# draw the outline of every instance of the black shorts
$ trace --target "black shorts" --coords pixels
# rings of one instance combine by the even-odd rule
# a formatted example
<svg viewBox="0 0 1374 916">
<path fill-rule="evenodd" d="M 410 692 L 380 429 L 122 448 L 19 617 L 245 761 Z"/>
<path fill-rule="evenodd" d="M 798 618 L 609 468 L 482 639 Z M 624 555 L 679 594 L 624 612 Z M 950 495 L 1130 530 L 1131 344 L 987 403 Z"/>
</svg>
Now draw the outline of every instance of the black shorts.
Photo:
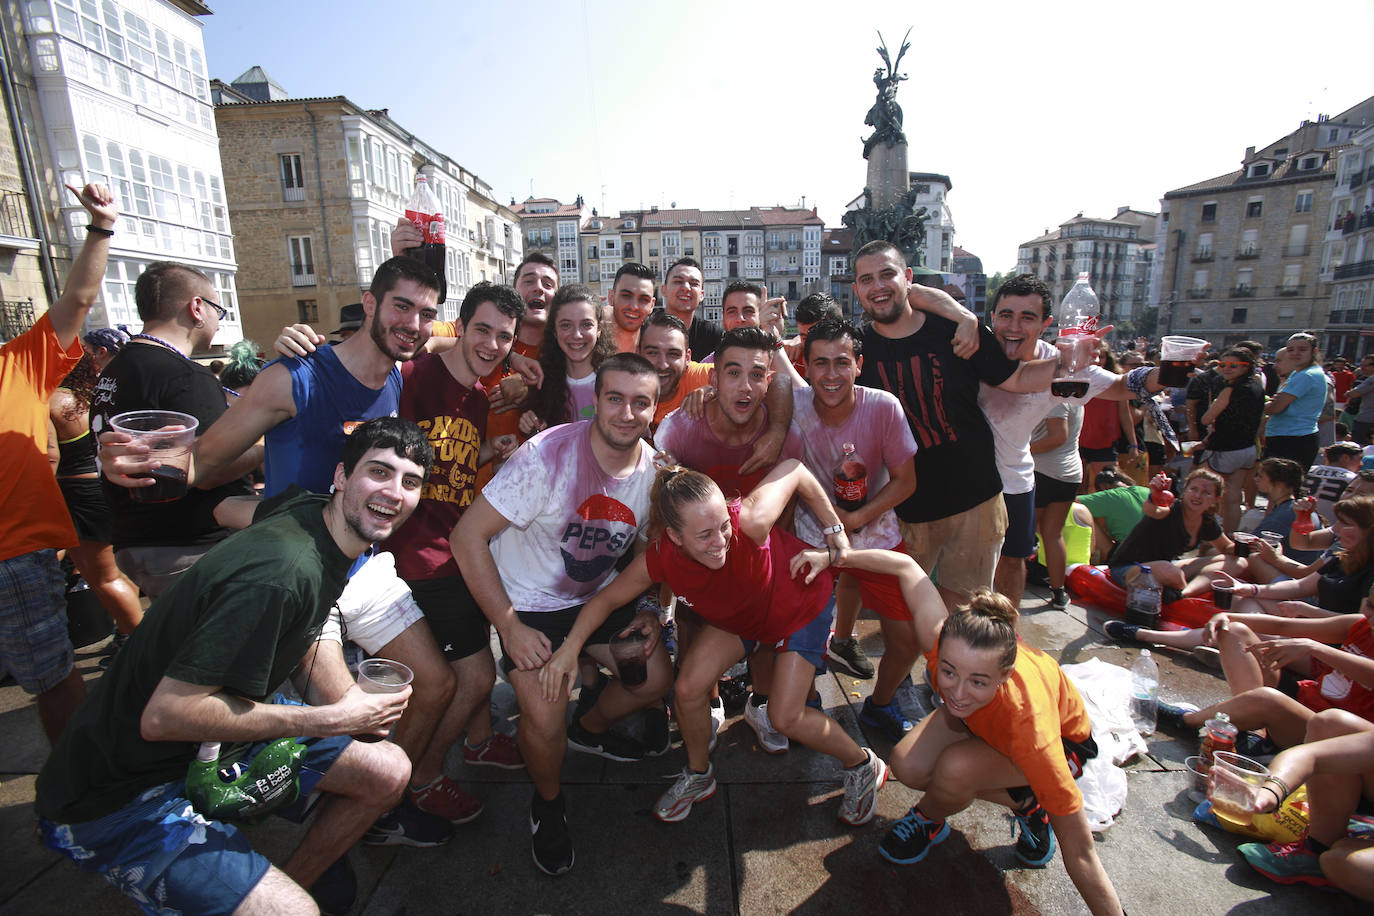
<svg viewBox="0 0 1374 916">
<path fill-rule="evenodd" d="M 460 575 L 420 580 L 405 580 L 416 603 L 420 608 L 446 661 L 455 661 L 474 655 L 490 645 L 490 624 L 471 594 Z"/>
<path fill-rule="evenodd" d="M 1079 451 L 1081 459 L 1085 464 L 1096 462 L 1116 463 L 1117 459 L 1117 450 L 1113 447 L 1095 448 L 1080 446 Z"/>
<path fill-rule="evenodd" d="M 1065 481 L 1042 474 L 1038 470 L 1035 474 L 1035 509 L 1044 509 L 1053 503 L 1073 502 L 1078 494 L 1079 482 Z"/>
<path fill-rule="evenodd" d="M 516 612 L 520 622 L 544 634 L 549 639 L 551 651 L 557 651 L 575 624 L 583 606 L 578 606 L 550 612 Z M 637 598 L 633 601 L 616 609 L 586 640 L 585 646 L 608 644 L 611 638 L 627 627 L 636 614 L 638 603 Z M 505 652 L 504 647 L 500 663 L 503 672 L 508 673 L 517 667 Z"/>
<path fill-rule="evenodd" d="M 96 478 L 59 478 L 57 481 L 78 536 L 80 540 L 109 544 L 112 540 L 112 516 L 103 494 L 100 480 Z"/>
</svg>

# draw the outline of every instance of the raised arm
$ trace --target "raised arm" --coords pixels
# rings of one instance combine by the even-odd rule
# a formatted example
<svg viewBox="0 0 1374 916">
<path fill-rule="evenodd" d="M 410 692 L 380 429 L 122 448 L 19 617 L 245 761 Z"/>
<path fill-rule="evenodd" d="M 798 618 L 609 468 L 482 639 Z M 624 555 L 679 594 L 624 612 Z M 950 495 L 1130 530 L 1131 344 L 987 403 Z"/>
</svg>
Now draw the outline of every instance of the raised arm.
<svg viewBox="0 0 1374 916">
<path fill-rule="evenodd" d="M 770 380 L 765 400 L 768 412 L 768 422 L 765 432 L 759 437 L 749 458 L 740 468 L 741 475 L 747 475 L 776 463 L 786 440 L 793 414 L 792 375 L 775 372 Z M 783 361 L 791 366 L 780 348 L 775 351 L 775 361 L 780 354 Z"/>
<path fill-rule="evenodd" d="M 71 346 L 77 337 L 91 307 L 99 294 L 106 268 L 113 230 L 118 214 L 112 194 L 104 185 L 92 183 L 79 190 L 70 185 L 66 185 L 90 216 L 91 222 L 85 240 L 68 273 L 66 285 L 58 299 L 49 308 L 48 315 L 59 343 L 65 349 Z"/>
<path fill-rule="evenodd" d="M 912 308 L 944 318 L 957 324 L 953 345 L 955 355 L 966 359 L 978 352 L 980 341 L 977 317 L 971 312 L 942 290 L 914 284 L 908 291 L 908 302 Z"/>
<path fill-rule="evenodd" d="M 758 545 L 766 543 L 772 528 L 795 494 L 808 505 L 823 528 L 839 527 L 840 531 L 826 535 L 827 544 L 839 552 L 840 557 L 850 547 L 837 513 L 828 496 L 814 476 L 796 459 L 788 459 L 775 466 L 742 502 L 740 516 L 740 530 Z"/>
</svg>

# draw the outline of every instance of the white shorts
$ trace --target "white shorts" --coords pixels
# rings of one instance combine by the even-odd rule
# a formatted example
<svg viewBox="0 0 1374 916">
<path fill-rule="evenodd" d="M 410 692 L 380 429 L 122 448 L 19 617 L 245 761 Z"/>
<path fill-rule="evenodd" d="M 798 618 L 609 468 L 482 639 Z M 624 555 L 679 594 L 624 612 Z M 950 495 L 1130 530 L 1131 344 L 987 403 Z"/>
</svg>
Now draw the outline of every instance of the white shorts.
<svg viewBox="0 0 1374 916">
<path fill-rule="evenodd" d="M 370 655 L 374 655 L 412 625 L 423 618 L 422 611 L 412 597 L 409 587 L 397 574 L 393 555 L 387 551 L 373 556 L 349 580 L 322 628 L 321 638 L 339 642 L 347 640 L 354 642 Z"/>
</svg>

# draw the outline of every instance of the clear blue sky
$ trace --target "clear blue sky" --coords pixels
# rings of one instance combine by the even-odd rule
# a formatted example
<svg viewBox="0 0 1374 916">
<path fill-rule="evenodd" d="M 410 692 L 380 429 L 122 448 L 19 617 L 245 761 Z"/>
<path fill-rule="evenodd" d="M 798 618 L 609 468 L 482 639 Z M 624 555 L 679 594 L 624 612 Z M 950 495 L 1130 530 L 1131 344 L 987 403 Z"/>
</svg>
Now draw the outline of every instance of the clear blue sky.
<svg viewBox="0 0 1374 916">
<path fill-rule="evenodd" d="M 388 108 L 393 119 L 490 182 L 502 203 L 536 194 L 570 201 L 579 193 L 607 211 L 657 204 L 706 208 L 799 203 L 803 197 L 832 225 L 866 181 L 861 145 L 880 28 L 894 52 L 909 24 L 915 26 L 898 101 L 904 108 L 911 169 L 949 174 L 957 243 L 981 257 L 989 274 L 1014 267 L 1017 245 L 1077 214 L 1112 216 L 1119 204 L 1152 211 L 1165 191 L 1235 169 L 1247 145 L 1266 145 L 1319 113 L 1336 114 L 1374 93 L 1364 42 L 1374 31 L 1374 2 L 1333 0 L 1303 10 L 1276 0 L 1163 0 L 1139 4 L 970 0 L 961 4 L 705 1 L 677 4 L 600 0 L 475 4 L 461 0 L 413 0 L 395 5 L 354 0 L 210 0 L 217 12 L 203 20 L 210 73 L 226 81 L 259 64 L 294 96 L 345 96 L 368 108 Z"/>
</svg>

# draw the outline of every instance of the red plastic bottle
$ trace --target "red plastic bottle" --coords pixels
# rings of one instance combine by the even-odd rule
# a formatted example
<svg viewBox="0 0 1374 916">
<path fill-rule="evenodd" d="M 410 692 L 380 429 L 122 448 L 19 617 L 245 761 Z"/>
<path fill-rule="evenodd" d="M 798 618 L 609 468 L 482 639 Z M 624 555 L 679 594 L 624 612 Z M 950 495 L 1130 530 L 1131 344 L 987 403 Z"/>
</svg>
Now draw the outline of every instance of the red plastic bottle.
<svg viewBox="0 0 1374 916">
<path fill-rule="evenodd" d="M 424 263 L 438 274 L 440 282 L 438 302 L 443 303 L 446 298 L 446 239 L 444 218 L 439 201 L 429 188 L 425 176 L 419 175 L 416 179 L 415 191 L 406 206 L 405 217 L 423 232 L 424 239 L 421 245 L 405 250 L 405 254 Z"/>
<path fill-rule="evenodd" d="M 866 465 L 857 455 L 855 445 L 851 443 L 843 443 L 842 454 L 834 472 L 834 497 L 837 506 L 846 511 L 855 511 L 867 501 L 867 474 Z"/>
<path fill-rule="evenodd" d="M 1157 477 L 1150 482 L 1151 499 L 1156 505 L 1162 508 L 1167 508 L 1171 506 L 1175 499 L 1175 495 L 1169 487 L 1167 477 L 1162 481 Z"/>
</svg>

